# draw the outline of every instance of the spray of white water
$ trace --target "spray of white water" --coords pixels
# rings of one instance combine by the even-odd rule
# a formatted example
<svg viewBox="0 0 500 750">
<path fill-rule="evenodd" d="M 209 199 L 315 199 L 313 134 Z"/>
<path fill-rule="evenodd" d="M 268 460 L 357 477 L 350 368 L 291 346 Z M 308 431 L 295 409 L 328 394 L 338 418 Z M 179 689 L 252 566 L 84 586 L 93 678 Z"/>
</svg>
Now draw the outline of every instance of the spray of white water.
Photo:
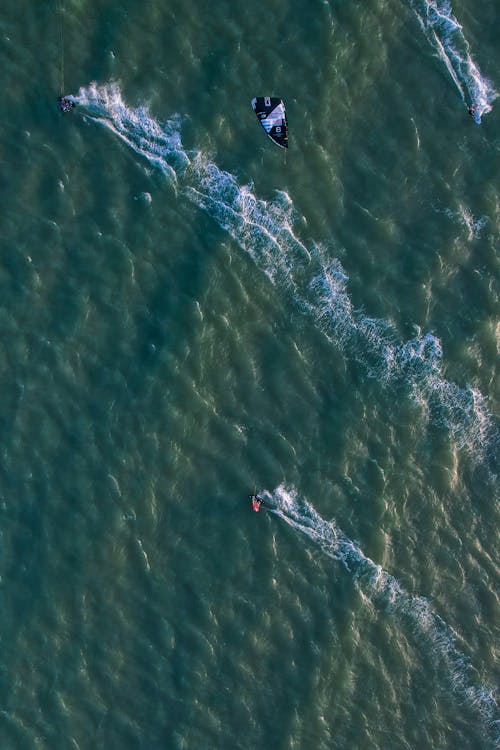
<svg viewBox="0 0 500 750">
<path fill-rule="evenodd" d="M 482 76 L 478 68 L 471 57 L 469 44 L 464 36 L 462 27 L 454 16 L 449 0 L 409 0 L 409 4 L 414 11 L 427 38 L 446 67 L 462 98 L 467 105 L 474 105 L 474 118 L 477 124 L 481 123 L 482 116 L 491 111 L 493 101 L 498 95 L 490 82 Z"/>
<path fill-rule="evenodd" d="M 276 287 L 287 291 L 301 310 L 308 314 L 332 344 L 363 365 L 367 373 L 387 386 L 404 386 L 421 407 L 424 417 L 447 429 L 458 448 L 467 448 L 479 461 L 496 448 L 497 433 L 483 396 L 473 387 L 462 388 L 444 378 L 442 371 L 442 350 L 440 342 L 434 335 L 416 329 L 414 338 L 402 343 L 390 322 L 370 317 L 353 307 L 347 288 L 349 279 L 339 260 L 331 257 L 328 249 L 318 245 L 307 246 L 294 234 L 295 212 L 290 196 L 280 191 L 274 200 L 266 201 L 256 197 L 252 185 L 240 185 L 234 175 L 222 169 L 201 153 L 187 153 L 182 146 L 179 117 L 172 118 L 162 125 L 152 117 L 146 107 L 130 108 L 123 101 L 119 87 L 114 84 L 100 86 L 94 85 L 81 89 L 75 99 L 89 116 L 112 131 L 132 149 L 174 181 L 183 195 L 210 215 L 258 265 Z"/>
<path fill-rule="evenodd" d="M 260 494 L 265 500 L 271 511 L 299 532 L 306 535 L 328 556 L 341 562 L 353 577 L 363 597 L 409 626 L 418 640 L 430 646 L 432 655 L 445 666 L 454 692 L 481 716 L 490 733 L 499 741 L 497 716 L 498 707 L 491 689 L 474 684 L 472 667 L 469 660 L 458 650 L 456 634 L 432 608 L 426 598 L 408 594 L 396 579 L 367 557 L 355 542 L 348 538 L 333 520 L 325 521 L 304 498 L 299 498 L 295 489 L 279 486 L 272 492 L 263 490 Z"/>
</svg>

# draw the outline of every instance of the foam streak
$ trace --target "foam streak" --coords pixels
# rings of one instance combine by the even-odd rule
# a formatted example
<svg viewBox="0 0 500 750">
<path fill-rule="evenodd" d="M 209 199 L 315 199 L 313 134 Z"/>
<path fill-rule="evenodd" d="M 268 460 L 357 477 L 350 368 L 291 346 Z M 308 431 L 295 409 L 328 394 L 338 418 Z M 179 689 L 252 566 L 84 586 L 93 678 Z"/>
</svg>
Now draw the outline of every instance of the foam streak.
<svg viewBox="0 0 500 750">
<path fill-rule="evenodd" d="M 264 491 L 260 493 L 272 506 L 271 511 L 299 532 L 304 534 L 317 544 L 324 554 L 341 562 L 353 577 L 364 599 L 389 612 L 402 622 L 408 624 L 419 641 L 431 646 L 434 657 L 446 666 L 454 692 L 479 714 L 490 732 L 498 734 L 498 723 L 495 719 L 498 707 L 491 690 L 473 683 L 471 674 L 473 670 L 469 660 L 458 650 L 456 634 L 432 608 L 426 598 L 408 594 L 396 579 L 365 555 L 358 545 L 346 536 L 333 520 L 325 521 L 305 499 L 298 497 L 294 489 L 279 486 L 272 492 Z"/>
<path fill-rule="evenodd" d="M 475 109 L 474 118 L 477 124 L 481 123 L 482 116 L 491 111 L 493 101 L 498 95 L 490 82 L 482 76 L 478 68 L 471 57 L 469 44 L 464 36 L 462 28 L 453 13 L 449 0 L 409 0 L 410 6 L 414 11 L 427 38 L 445 65 L 462 98 L 466 104 L 474 105 Z"/>
</svg>

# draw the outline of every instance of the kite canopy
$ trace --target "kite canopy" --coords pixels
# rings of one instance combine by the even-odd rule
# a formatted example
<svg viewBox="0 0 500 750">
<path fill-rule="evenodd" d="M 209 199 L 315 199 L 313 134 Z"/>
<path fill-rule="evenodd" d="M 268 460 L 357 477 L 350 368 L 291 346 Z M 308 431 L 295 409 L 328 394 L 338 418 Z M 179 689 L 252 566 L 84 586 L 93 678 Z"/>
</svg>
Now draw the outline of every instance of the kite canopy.
<svg viewBox="0 0 500 750">
<path fill-rule="evenodd" d="M 282 99 L 274 97 L 257 97 L 252 100 L 252 105 L 258 119 L 270 138 L 279 146 L 283 148 L 288 148 L 288 127 L 285 108 Z"/>
</svg>

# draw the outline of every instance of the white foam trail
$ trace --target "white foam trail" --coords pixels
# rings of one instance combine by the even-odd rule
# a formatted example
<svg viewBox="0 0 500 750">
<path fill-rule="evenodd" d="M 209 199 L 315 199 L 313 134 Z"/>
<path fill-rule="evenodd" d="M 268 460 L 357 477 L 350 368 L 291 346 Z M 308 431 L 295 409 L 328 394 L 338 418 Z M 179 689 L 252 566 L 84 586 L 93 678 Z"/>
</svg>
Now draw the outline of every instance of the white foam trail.
<svg viewBox="0 0 500 750">
<path fill-rule="evenodd" d="M 287 193 L 279 193 L 274 201 L 258 199 L 249 185 L 241 187 L 233 175 L 223 171 L 199 154 L 190 164 L 188 174 L 193 177 L 194 185 L 186 188 L 187 196 L 216 220 L 265 272 L 275 285 L 286 288 L 293 296 L 296 303 L 314 319 L 316 324 L 330 341 L 364 366 L 369 375 L 387 384 L 406 383 L 414 400 L 423 406 L 424 414 L 449 431 L 457 447 L 466 448 L 480 461 L 491 447 L 495 447 L 495 429 L 484 398 L 478 390 L 469 386 L 462 388 L 444 378 L 442 372 L 442 349 L 439 340 L 430 333 L 423 333 L 417 328 L 415 338 L 399 344 L 395 328 L 387 321 L 366 316 L 362 311 L 354 309 L 347 290 L 348 278 L 339 260 L 330 258 L 325 248 L 314 246 L 308 250 L 293 232 L 295 210 Z"/>
<path fill-rule="evenodd" d="M 115 83 L 99 86 L 94 82 L 87 87 L 82 87 L 76 96 L 67 97 L 84 107 L 93 119 L 109 129 L 137 153 L 175 182 L 189 163 L 189 159 L 182 146 L 180 135 L 180 119 L 177 115 L 161 124 L 152 118 L 147 107 L 130 108 L 124 103 L 119 86 Z"/>
<path fill-rule="evenodd" d="M 422 405 L 424 414 L 449 431 L 458 448 L 465 447 L 481 461 L 498 438 L 483 396 L 471 387 L 462 388 L 442 377 L 442 346 L 435 336 L 417 329 L 413 339 L 400 344 L 395 328 L 388 321 L 372 318 L 353 308 L 347 289 L 348 278 L 339 260 L 331 258 L 328 249 L 318 246 L 306 247 L 293 231 L 296 216 L 292 201 L 285 192 L 279 192 L 274 200 L 267 201 L 257 198 L 251 185 L 241 186 L 234 175 L 219 168 L 201 153 L 188 155 L 182 147 L 179 118 L 170 119 L 164 128 L 152 118 L 146 108 L 130 109 L 123 102 L 119 88 L 115 84 L 98 87 L 94 85 L 80 90 L 77 100 L 95 120 L 109 128 L 134 150 L 168 175 L 173 171 L 176 179 L 182 178 L 181 190 L 186 197 L 208 213 L 227 232 L 267 275 L 276 287 L 286 289 L 300 308 L 309 315 L 331 343 L 362 364 L 369 375 L 388 385 L 406 384 L 413 399 Z"/>
<path fill-rule="evenodd" d="M 498 95 L 490 82 L 482 76 L 470 53 L 470 47 L 464 36 L 462 28 L 454 15 L 449 0 L 409 0 L 409 4 L 414 11 L 427 38 L 445 65 L 462 98 L 466 104 L 472 104 L 475 108 L 474 118 L 477 124 L 481 123 L 482 116 L 491 111 L 493 101 Z"/>
<path fill-rule="evenodd" d="M 272 492 L 264 491 L 258 493 L 272 505 L 271 511 L 295 529 L 312 539 L 326 555 L 341 562 L 353 576 L 363 598 L 396 616 L 401 622 L 409 624 L 418 640 L 432 647 L 432 654 L 441 663 L 446 665 L 453 689 L 471 707 L 478 712 L 490 731 L 498 734 L 498 723 L 495 719 L 498 707 L 491 690 L 483 686 L 474 685 L 471 674 L 473 670 L 469 659 L 458 650 L 456 634 L 432 608 L 426 598 L 408 594 L 396 579 L 367 557 L 355 542 L 348 538 L 333 520 L 325 521 L 304 498 L 298 498 L 296 490 L 281 485 Z"/>
</svg>

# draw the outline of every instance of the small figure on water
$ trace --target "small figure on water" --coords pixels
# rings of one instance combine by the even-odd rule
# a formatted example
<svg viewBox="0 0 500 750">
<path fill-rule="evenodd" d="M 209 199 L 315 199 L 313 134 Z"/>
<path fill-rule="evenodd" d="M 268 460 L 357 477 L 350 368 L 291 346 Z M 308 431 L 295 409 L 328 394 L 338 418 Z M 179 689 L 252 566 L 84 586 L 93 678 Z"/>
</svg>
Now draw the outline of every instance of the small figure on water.
<svg viewBox="0 0 500 750">
<path fill-rule="evenodd" d="M 260 511 L 260 509 L 264 502 L 262 498 L 261 498 L 257 495 L 250 495 L 250 498 L 252 503 L 252 507 L 253 511 L 258 512 Z M 265 503 L 264 506 L 265 508 Z"/>
<path fill-rule="evenodd" d="M 469 114 L 473 119 L 477 125 L 481 125 L 481 117 L 482 111 L 479 105 L 471 103 L 468 107 L 468 112 Z"/>
<path fill-rule="evenodd" d="M 68 98 L 61 95 L 58 99 L 58 107 L 60 111 L 64 112 L 68 112 L 77 105 L 75 102 Z"/>
</svg>

